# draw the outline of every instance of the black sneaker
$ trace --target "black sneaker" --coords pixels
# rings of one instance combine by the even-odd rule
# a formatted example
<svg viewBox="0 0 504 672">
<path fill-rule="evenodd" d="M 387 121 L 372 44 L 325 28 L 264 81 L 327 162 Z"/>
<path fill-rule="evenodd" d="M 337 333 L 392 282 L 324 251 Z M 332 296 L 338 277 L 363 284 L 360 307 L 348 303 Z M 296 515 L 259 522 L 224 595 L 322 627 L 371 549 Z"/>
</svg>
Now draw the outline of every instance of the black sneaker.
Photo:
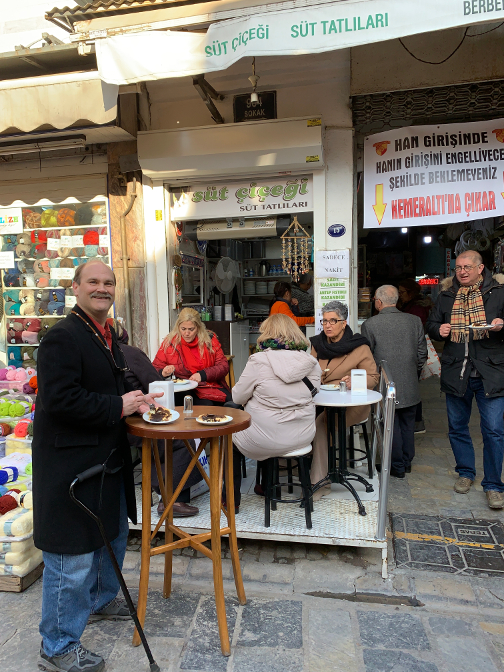
<svg viewBox="0 0 504 672">
<path fill-rule="evenodd" d="M 46 672 L 101 672 L 105 666 L 105 662 L 102 657 L 87 650 L 80 644 L 77 649 L 60 656 L 48 657 L 41 646 L 38 661 L 38 668 Z"/>
<path fill-rule="evenodd" d="M 125 601 L 116 597 L 109 605 L 99 612 L 90 615 L 88 622 L 90 623 L 102 620 L 123 621 L 132 619 L 127 605 Z"/>
<path fill-rule="evenodd" d="M 423 419 L 421 421 L 417 422 L 415 422 L 415 425 L 414 434 L 422 434 L 426 433 L 426 430 L 425 425 Z"/>
</svg>

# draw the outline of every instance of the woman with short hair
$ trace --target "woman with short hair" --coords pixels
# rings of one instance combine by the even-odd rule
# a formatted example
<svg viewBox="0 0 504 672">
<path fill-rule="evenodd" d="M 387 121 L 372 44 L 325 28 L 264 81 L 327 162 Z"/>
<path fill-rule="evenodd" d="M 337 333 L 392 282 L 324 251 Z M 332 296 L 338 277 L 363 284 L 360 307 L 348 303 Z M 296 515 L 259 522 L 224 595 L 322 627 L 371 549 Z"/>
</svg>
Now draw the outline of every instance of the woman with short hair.
<svg viewBox="0 0 504 672">
<path fill-rule="evenodd" d="M 294 321 L 299 326 L 303 326 L 314 323 L 314 317 L 299 317 L 294 314 L 291 309 L 291 305 L 297 305 L 298 301 L 292 298 L 292 288 L 290 283 L 280 281 L 275 284 L 274 291 L 275 298 L 272 302 L 270 309 L 270 316 L 276 314 L 281 314 L 285 315 Z"/>
<path fill-rule="evenodd" d="M 378 384 L 379 376 L 374 358 L 370 349 L 368 340 L 360 334 L 354 334 L 347 324 L 348 307 L 340 301 L 331 301 L 322 308 L 322 321 L 323 331 L 310 339 L 312 346 L 311 354 L 317 359 L 321 370 L 322 384 L 346 382 L 347 388 L 351 389 L 351 379 L 350 374 L 352 369 L 365 369 L 367 373 L 367 388 L 372 389 Z M 328 474 L 328 452 L 326 411 L 317 416 L 315 439 L 313 443 L 313 458 L 311 470 L 311 484 L 317 483 Z M 369 412 L 369 406 L 356 406 L 347 408 L 345 424 L 349 427 L 365 420 Z"/>
<path fill-rule="evenodd" d="M 221 404 L 231 399 L 230 391 L 224 379 L 229 371 L 229 365 L 217 337 L 214 333 L 207 330 L 198 312 L 191 308 L 183 308 L 180 313 L 172 330 L 164 340 L 153 362 L 153 366 L 166 378 L 174 374 L 178 378 L 193 380 L 198 383 L 198 387 L 190 392 L 196 405 L 204 405 Z"/>
</svg>

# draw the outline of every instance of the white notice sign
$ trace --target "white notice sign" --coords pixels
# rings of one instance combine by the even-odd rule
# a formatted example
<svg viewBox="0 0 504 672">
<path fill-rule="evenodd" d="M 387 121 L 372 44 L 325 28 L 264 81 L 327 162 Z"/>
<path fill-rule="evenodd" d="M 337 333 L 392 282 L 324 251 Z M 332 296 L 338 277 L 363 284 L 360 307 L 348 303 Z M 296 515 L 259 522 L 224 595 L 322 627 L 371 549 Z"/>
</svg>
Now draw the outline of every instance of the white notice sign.
<svg viewBox="0 0 504 672">
<path fill-rule="evenodd" d="M 14 251 L 4 251 L 0 253 L 0 268 L 5 269 L 10 269 L 15 268 L 14 255 Z"/>
<path fill-rule="evenodd" d="M 350 275 L 349 250 L 328 251 L 317 251 L 315 261 L 315 274 L 316 278 L 349 278 Z"/>
<path fill-rule="evenodd" d="M 50 278 L 59 280 L 62 279 L 68 280 L 69 279 L 73 279 L 75 272 L 75 268 L 50 268 Z"/>
<path fill-rule="evenodd" d="M 0 234 L 19 233 L 23 233 L 22 208 L 0 208 Z"/>
<path fill-rule="evenodd" d="M 53 251 L 57 251 L 61 246 L 61 241 L 60 239 L 52 238 L 47 238 L 47 250 Z"/>
</svg>

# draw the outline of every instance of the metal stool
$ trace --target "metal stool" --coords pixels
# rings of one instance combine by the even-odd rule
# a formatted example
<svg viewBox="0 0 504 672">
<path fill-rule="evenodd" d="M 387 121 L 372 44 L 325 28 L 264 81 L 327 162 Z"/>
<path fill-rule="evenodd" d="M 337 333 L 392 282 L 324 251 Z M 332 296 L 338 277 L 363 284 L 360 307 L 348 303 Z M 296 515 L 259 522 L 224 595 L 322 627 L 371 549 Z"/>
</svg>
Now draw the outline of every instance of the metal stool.
<svg viewBox="0 0 504 672">
<path fill-rule="evenodd" d="M 308 466 L 306 456 L 310 453 L 312 449 L 311 445 L 304 448 L 289 452 L 275 458 L 270 458 L 262 462 L 262 468 L 265 469 L 266 482 L 265 497 L 265 527 L 270 527 L 270 517 L 271 509 L 276 510 L 276 503 L 300 503 L 304 505 L 306 524 L 307 530 L 312 528 L 311 512 L 313 511 L 313 506 L 312 493 Z M 288 483 L 281 483 L 279 479 L 279 472 L 278 459 L 281 458 L 289 460 L 287 461 L 295 460 L 298 465 L 300 484 L 303 495 L 301 498 L 293 499 L 281 499 L 281 487 L 287 487 L 289 492 L 293 492 L 292 471 L 290 467 Z"/>
<path fill-rule="evenodd" d="M 349 447 L 349 462 L 350 466 L 354 467 L 357 460 L 355 458 L 355 452 L 365 454 L 368 467 L 368 477 L 373 479 L 373 474 L 372 455 L 368 436 L 367 427 L 368 417 L 367 419 L 350 427 Z M 365 447 L 365 450 L 355 448 L 354 443 L 354 427 L 362 427 Z"/>
</svg>

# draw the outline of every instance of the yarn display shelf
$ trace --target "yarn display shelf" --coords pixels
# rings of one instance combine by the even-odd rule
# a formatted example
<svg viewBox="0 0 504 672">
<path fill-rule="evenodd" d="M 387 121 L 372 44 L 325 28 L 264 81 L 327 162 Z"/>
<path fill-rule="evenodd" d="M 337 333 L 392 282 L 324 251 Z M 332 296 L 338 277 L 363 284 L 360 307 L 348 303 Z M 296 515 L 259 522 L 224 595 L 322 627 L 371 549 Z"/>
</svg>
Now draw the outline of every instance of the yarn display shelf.
<svg viewBox="0 0 504 672">
<path fill-rule="evenodd" d="M 109 256 L 108 252 L 107 254 L 103 255 L 97 255 L 94 257 L 75 257 L 71 256 L 63 257 L 49 258 L 45 257 L 45 258 L 22 257 L 19 258 L 17 257 L 14 258 L 15 261 L 21 261 L 25 260 L 34 261 L 50 261 L 54 259 L 61 259 L 65 258 L 70 259 L 94 259 L 98 257 L 102 257 Z M 81 247 L 86 247 L 84 246 L 78 246 Z"/>
<path fill-rule="evenodd" d="M 40 230 L 43 231 L 63 229 L 70 229 L 68 230 L 77 229 L 82 229 L 91 228 L 93 229 L 97 227 L 107 227 L 107 222 L 100 224 L 87 224 L 83 225 L 63 226 L 38 227 L 34 228 L 24 227 L 24 233 Z M 106 233 L 102 235 L 107 235 Z"/>
<path fill-rule="evenodd" d="M 40 343 L 33 344 L 23 343 L 7 343 L 8 348 L 9 347 L 39 347 Z M 53 317 L 67 317 L 65 316 L 50 316 Z M 3 382 L 5 381 L 0 381 L 0 383 Z M 41 318 L 36 318 L 39 319 Z"/>
<path fill-rule="evenodd" d="M 44 567 L 44 563 L 41 563 L 24 577 L 20 577 L 12 575 L 0 575 L 0 592 L 15 592 L 19 593 L 22 592 L 32 585 L 35 581 L 41 577 Z"/>
<path fill-rule="evenodd" d="M 6 315 L 5 316 L 8 320 L 15 321 L 17 320 L 15 318 L 21 319 L 32 318 L 40 319 L 49 318 L 53 318 L 62 319 L 68 316 L 66 315 L 50 315 L 52 314 L 44 315 Z M 13 344 L 7 343 L 8 346 L 17 346 L 15 345 L 28 346 L 35 344 L 22 343 L 24 344 Z"/>
</svg>

